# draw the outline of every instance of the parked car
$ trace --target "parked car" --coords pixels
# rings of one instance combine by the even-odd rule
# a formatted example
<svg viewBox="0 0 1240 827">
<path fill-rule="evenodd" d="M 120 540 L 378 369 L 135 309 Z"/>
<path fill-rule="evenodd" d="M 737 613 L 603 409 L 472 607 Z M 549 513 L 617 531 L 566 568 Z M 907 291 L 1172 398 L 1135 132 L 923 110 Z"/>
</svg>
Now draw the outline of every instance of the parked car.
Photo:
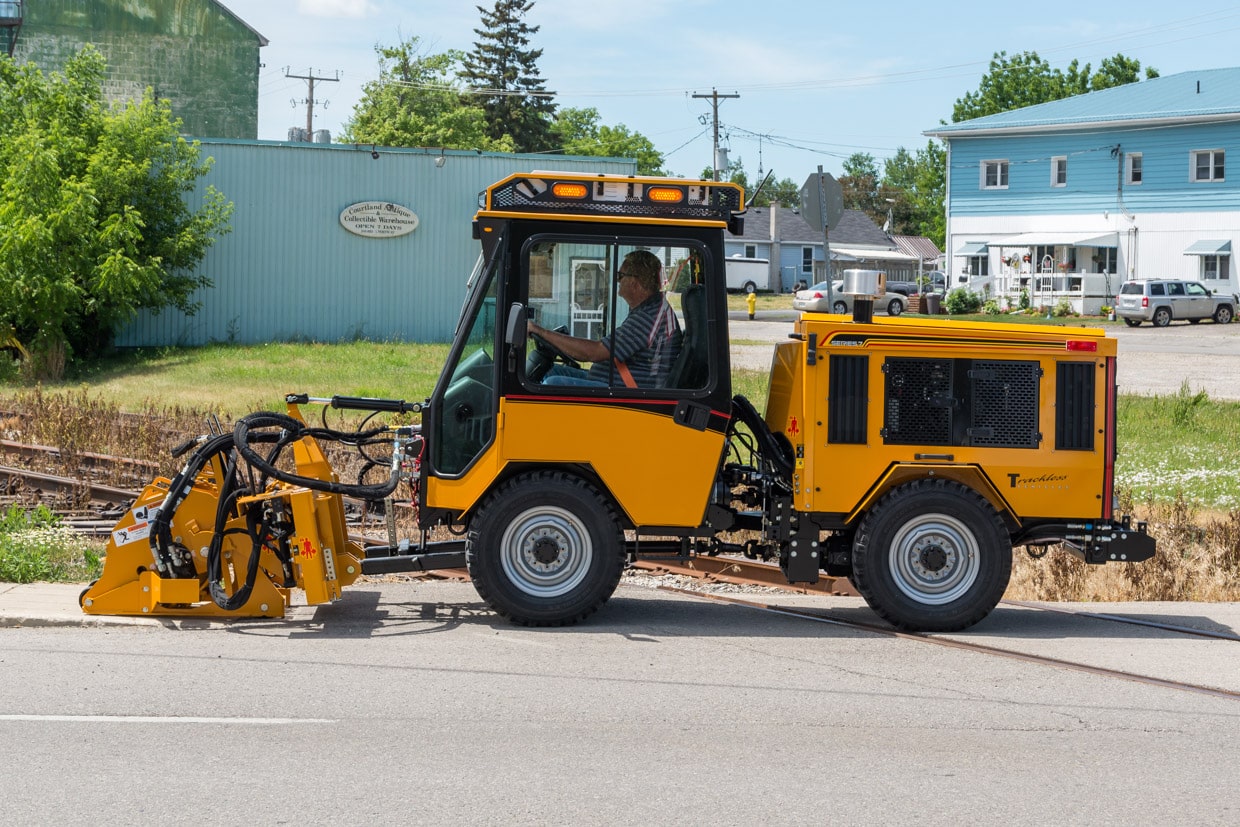
<svg viewBox="0 0 1240 827">
<path fill-rule="evenodd" d="M 889 292 L 898 293 L 905 296 L 922 295 L 932 293 L 945 294 L 947 289 L 947 276 L 941 271 L 930 271 L 922 274 L 916 281 L 907 281 L 887 280 L 886 284 Z"/>
<path fill-rule="evenodd" d="M 853 296 L 842 294 L 842 280 L 835 280 L 832 284 L 832 298 L 828 300 L 827 281 L 820 282 L 794 294 L 792 305 L 795 310 L 814 312 L 833 312 L 839 314 L 850 314 L 853 309 Z M 907 310 L 908 297 L 888 291 L 882 298 L 875 301 L 874 306 L 875 312 L 883 312 L 891 316 L 897 316 Z"/>
<path fill-rule="evenodd" d="M 1182 319 L 1193 325 L 1208 317 L 1221 324 L 1231 323 L 1235 316 L 1237 297 L 1216 295 L 1199 282 L 1170 279 L 1139 279 L 1124 283 L 1117 298 L 1115 311 L 1130 327 L 1137 327 L 1145 320 L 1157 327 L 1167 326 L 1171 321 Z"/>
</svg>

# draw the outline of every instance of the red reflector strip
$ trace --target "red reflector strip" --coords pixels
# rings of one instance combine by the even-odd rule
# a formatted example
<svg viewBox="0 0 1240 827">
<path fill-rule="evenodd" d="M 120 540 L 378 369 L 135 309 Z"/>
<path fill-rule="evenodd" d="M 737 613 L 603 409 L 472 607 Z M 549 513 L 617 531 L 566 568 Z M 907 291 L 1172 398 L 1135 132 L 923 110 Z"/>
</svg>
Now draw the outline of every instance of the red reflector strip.
<svg viewBox="0 0 1240 827">
<path fill-rule="evenodd" d="M 1097 341 L 1070 340 L 1066 342 L 1066 350 L 1070 352 L 1097 352 Z"/>
</svg>

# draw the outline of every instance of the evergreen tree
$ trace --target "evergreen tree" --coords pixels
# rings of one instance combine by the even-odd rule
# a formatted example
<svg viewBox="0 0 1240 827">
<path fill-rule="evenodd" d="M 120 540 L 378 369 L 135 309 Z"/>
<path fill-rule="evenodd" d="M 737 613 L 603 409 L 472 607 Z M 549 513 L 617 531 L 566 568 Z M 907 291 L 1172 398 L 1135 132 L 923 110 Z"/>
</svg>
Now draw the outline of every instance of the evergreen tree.
<svg viewBox="0 0 1240 827">
<path fill-rule="evenodd" d="M 530 36 L 537 33 L 540 27 L 527 25 L 522 18 L 536 4 L 531 0 L 497 0 L 492 11 L 477 5 L 484 27 L 474 30 L 479 38 L 463 62 L 462 78 L 481 91 L 480 98 L 486 117 L 487 133 L 492 140 L 499 141 L 506 134 L 511 135 L 517 152 L 537 152 L 554 148 L 551 125 L 556 108 L 550 97 L 541 96 L 546 90 L 536 64 L 543 50 L 530 48 Z"/>
</svg>

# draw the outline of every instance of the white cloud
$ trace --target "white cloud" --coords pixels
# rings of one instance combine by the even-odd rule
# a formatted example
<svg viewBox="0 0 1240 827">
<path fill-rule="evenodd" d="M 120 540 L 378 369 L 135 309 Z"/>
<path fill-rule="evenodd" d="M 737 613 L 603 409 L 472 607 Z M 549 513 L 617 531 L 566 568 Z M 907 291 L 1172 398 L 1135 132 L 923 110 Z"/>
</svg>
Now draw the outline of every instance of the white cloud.
<svg viewBox="0 0 1240 827">
<path fill-rule="evenodd" d="M 298 12 L 312 16 L 334 18 L 362 18 L 374 14 L 377 10 L 376 6 L 369 0 L 298 0 Z"/>
</svg>

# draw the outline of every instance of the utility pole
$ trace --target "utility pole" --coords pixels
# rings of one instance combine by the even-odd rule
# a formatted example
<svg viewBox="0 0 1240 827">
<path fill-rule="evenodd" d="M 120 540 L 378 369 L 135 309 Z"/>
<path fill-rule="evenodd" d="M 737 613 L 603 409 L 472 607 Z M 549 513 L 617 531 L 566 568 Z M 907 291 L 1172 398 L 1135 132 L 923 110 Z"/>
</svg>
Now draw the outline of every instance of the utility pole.
<svg viewBox="0 0 1240 827">
<path fill-rule="evenodd" d="M 716 89 L 712 88 L 712 93 L 708 95 L 695 93 L 691 96 L 696 99 L 708 99 L 712 100 L 713 118 L 713 149 L 712 160 L 713 180 L 719 181 L 718 157 L 719 145 L 719 129 L 718 108 L 720 99 L 739 98 L 739 94 L 719 94 Z"/>
<path fill-rule="evenodd" d="M 308 84 L 308 95 L 304 102 L 307 106 L 306 115 L 306 141 L 313 141 L 313 110 L 316 103 L 314 91 L 316 81 L 333 82 L 340 81 L 338 69 L 333 77 L 315 76 L 312 68 L 306 76 L 290 74 L 286 66 L 285 74 L 286 78 L 307 80 Z"/>
</svg>

